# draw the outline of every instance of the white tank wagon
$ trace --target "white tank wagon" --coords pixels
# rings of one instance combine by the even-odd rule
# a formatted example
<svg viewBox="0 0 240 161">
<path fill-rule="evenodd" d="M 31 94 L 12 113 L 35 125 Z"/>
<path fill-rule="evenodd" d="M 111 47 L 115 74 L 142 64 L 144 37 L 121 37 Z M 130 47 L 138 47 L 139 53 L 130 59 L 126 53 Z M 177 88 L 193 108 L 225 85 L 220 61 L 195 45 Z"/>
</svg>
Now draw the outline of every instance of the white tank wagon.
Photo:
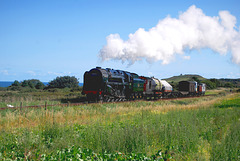
<svg viewBox="0 0 240 161">
<path fill-rule="evenodd" d="M 160 80 L 160 81 L 162 85 L 162 91 L 165 92 L 172 92 L 173 90 L 172 86 L 166 81 L 164 80 Z"/>
<path fill-rule="evenodd" d="M 141 76 L 140 78 L 144 80 L 144 97 L 147 99 L 159 99 L 161 97 L 162 91 L 162 85 L 159 79 L 152 77 L 147 77 Z"/>
<path fill-rule="evenodd" d="M 160 80 L 154 77 L 142 77 L 140 78 L 145 80 L 144 85 L 144 95 L 146 99 L 158 99 L 164 97 L 170 97 L 173 90 L 172 86 L 165 80 Z"/>
<path fill-rule="evenodd" d="M 165 80 L 160 80 L 160 82 L 162 86 L 162 97 L 165 97 L 170 96 L 173 90 L 173 87 Z"/>
</svg>

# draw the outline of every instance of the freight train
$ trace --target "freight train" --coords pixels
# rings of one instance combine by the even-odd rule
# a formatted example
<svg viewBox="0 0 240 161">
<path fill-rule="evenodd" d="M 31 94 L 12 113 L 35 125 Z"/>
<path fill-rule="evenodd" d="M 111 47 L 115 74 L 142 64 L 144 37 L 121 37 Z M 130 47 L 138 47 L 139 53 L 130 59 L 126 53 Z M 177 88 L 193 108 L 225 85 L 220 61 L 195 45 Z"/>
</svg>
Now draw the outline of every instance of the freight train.
<svg viewBox="0 0 240 161">
<path fill-rule="evenodd" d="M 156 78 L 152 77 L 139 76 L 138 74 L 125 71 L 121 70 L 116 70 L 108 68 L 105 69 L 100 67 L 96 67 L 84 73 L 84 81 L 82 94 L 85 94 L 89 102 L 94 102 L 98 101 L 109 102 L 130 100 L 141 99 L 156 99 L 172 97 L 192 96 L 201 95 L 205 95 L 205 84 L 201 83 L 201 85 L 194 81 L 183 81 L 179 82 L 179 91 L 174 91 L 172 87 L 168 82 L 164 80 L 160 80 Z"/>
</svg>

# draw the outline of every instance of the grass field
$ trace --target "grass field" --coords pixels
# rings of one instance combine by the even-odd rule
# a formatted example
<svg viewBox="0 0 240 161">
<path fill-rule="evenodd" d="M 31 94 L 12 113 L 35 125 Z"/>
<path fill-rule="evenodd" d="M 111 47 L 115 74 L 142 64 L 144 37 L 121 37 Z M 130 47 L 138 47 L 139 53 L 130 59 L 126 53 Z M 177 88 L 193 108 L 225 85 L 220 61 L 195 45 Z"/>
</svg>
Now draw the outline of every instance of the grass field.
<svg viewBox="0 0 240 161">
<path fill-rule="evenodd" d="M 43 105 L 47 102 L 47 104 L 52 105 L 62 103 L 66 103 L 70 102 L 72 103 L 81 101 L 82 97 L 81 91 L 71 91 L 71 89 L 67 88 L 63 89 L 57 89 L 41 90 L 37 90 L 29 92 L 27 91 L 0 91 L 0 107 L 7 107 L 7 104 L 11 104 L 15 107 L 19 107 L 22 102 L 22 106 L 26 106 Z"/>
<path fill-rule="evenodd" d="M 126 102 L 121 103 L 93 104 L 84 105 L 77 107 L 53 107 L 45 109 L 31 109 L 13 110 L 9 109 L 0 112 L 0 160 L 72 160 L 100 160 L 104 159 L 109 160 L 211 160 L 240 160 L 240 94 L 230 94 L 226 93 L 219 95 L 215 95 L 213 90 L 213 96 L 170 100 Z"/>
</svg>

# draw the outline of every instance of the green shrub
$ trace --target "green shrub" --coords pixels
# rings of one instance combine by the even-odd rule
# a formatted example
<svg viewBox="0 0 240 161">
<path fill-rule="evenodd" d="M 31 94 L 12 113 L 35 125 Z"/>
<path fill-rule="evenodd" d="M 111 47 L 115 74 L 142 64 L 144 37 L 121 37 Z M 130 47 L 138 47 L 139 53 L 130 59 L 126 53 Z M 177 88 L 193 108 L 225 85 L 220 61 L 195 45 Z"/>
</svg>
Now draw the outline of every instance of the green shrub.
<svg viewBox="0 0 240 161">
<path fill-rule="evenodd" d="M 73 77 L 68 76 L 64 76 L 62 77 L 58 77 L 55 79 L 49 82 L 48 88 L 67 88 L 65 87 L 70 88 L 75 88 L 79 86 L 78 83 L 79 85 L 79 83 L 76 77 L 72 76 Z"/>
</svg>

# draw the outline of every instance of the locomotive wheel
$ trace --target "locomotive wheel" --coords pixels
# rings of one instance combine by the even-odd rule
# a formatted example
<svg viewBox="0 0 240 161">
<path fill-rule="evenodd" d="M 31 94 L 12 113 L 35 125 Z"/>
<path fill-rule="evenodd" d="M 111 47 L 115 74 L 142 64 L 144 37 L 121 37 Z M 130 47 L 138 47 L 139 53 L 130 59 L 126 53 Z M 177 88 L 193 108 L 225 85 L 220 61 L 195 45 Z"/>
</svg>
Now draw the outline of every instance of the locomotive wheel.
<svg viewBox="0 0 240 161">
<path fill-rule="evenodd" d="M 139 95 L 137 93 L 136 95 L 136 99 L 139 99 Z"/>
<path fill-rule="evenodd" d="M 135 100 L 135 96 L 134 95 L 130 98 L 133 100 Z"/>
<path fill-rule="evenodd" d="M 98 100 L 101 104 L 104 100 L 102 95 L 99 95 Z"/>
<path fill-rule="evenodd" d="M 109 97 L 107 96 L 104 97 L 104 102 L 109 102 Z"/>
</svg>

